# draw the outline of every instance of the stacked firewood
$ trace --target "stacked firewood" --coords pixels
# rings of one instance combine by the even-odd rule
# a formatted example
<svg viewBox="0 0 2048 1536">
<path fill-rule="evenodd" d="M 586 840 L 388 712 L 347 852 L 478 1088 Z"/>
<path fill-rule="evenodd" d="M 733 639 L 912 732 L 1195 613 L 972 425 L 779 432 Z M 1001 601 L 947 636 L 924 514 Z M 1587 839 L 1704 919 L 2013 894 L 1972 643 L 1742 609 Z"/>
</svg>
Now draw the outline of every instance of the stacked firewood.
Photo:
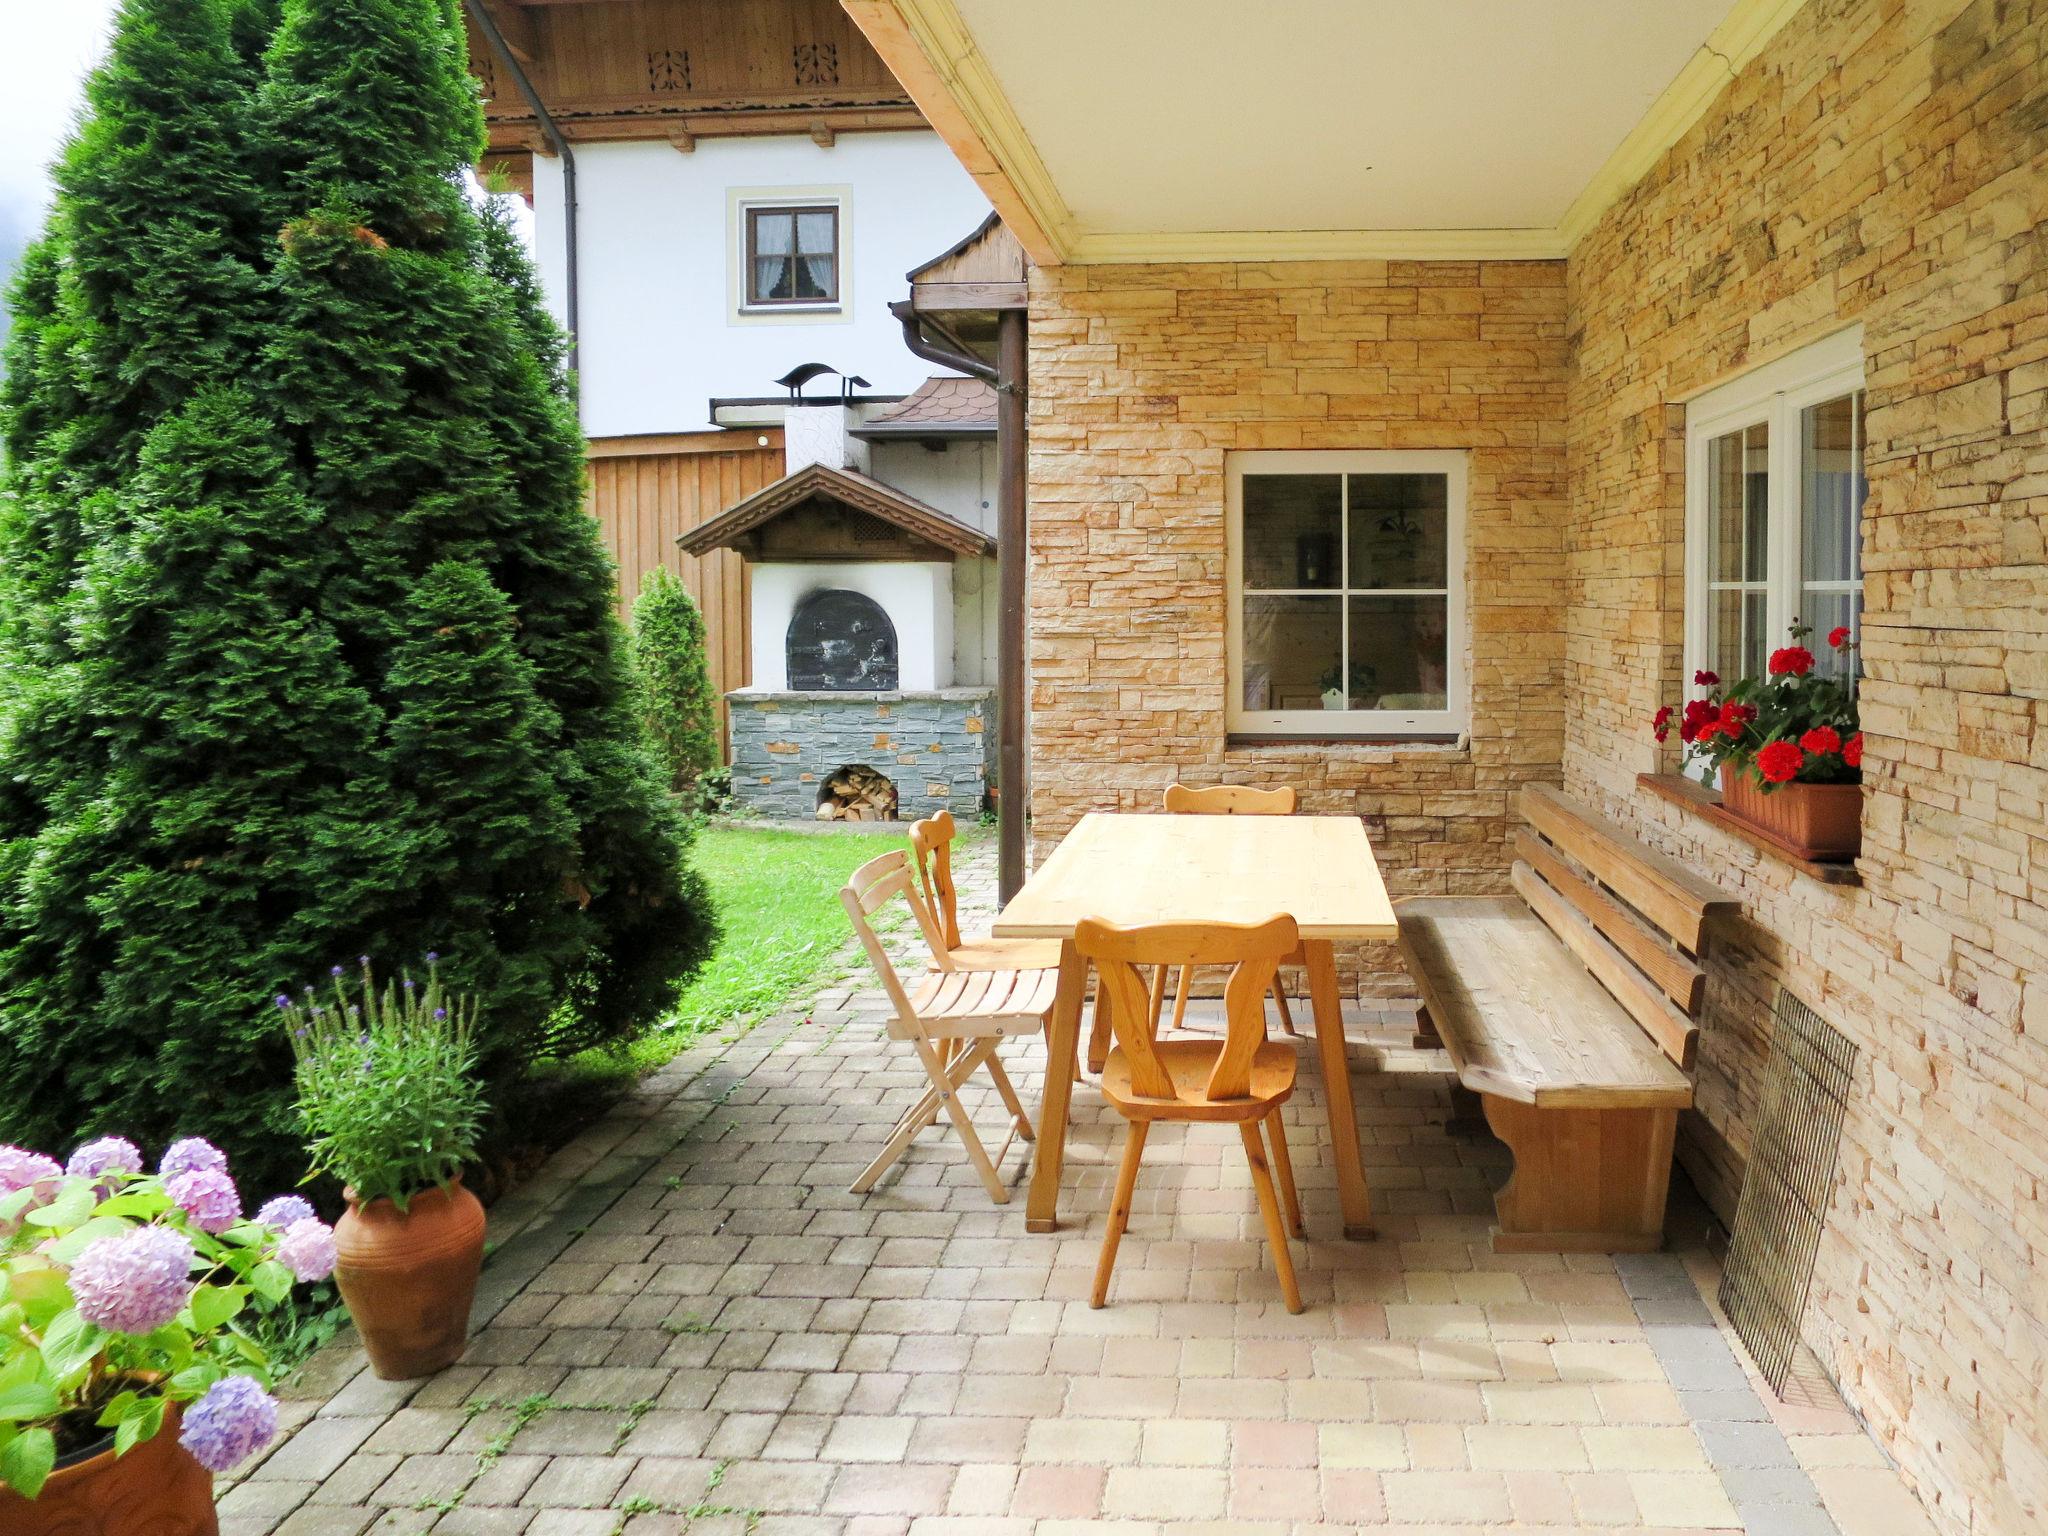
<svg viewBox="0 0 2048 1536">
<path fill-rule="evenodd" d="M 817 819 L 862 821 L 895 820 L 897 815 L 897 789 L 885 775 L 866 765 L 856 765 L 835 772 L 826 783 L 824 797 L 817 806 Z"/>
</svg>

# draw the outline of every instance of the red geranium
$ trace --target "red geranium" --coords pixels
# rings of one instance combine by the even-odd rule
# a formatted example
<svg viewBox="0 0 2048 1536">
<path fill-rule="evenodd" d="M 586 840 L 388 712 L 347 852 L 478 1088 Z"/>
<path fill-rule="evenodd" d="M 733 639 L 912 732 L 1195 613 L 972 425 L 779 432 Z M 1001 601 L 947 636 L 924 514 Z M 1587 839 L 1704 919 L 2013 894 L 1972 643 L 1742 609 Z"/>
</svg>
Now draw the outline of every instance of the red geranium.
<svg viewBox="0 0 2048 1536">
<path fill-rule="evenodd" d="M 1794 645 L 1776 650 L 1769 657 L 1768 670 L 1772 676 L 1790 675 L 1796 677 L 1803 677 L 1813 670 L 1815 659 L 1813 654 L 1803 646 Z"/>
<path fill-rule="evenodd" d="M 1851 632 L 1848 626 L 1837 626 L 1830 631 L 1826 640 L 1831 648 L 1842 649 L 1848 642 Z"/>
<path fill-rule="evenodd" d="M 1710 670 L 1701 669 L 1695 672 L 1693 679 L 1695 685 L 1710 687 L 1717 685 L 1720 681 L 1718 674 Z"/>
<path fill-rule="evenodd" d="M 1805 732 L 1799 739 L 1800 746 L 1809 754 L 1824 755 L 1840 751 L 1842 744 L 1841 736 L 1833 727 L 1819 726 Z"/>
<path fill-rule="evenodd" d="M 1766 745 L 1756 753 L 1756 767 L 1766 783 L 1777 784 L 1786 783 L 1795 778 L 1805 761 L 1805 754 L 1797 743 L 1780 739 Z"/>
<path fill-rule="evenodd" d="M 1858 730 L 1842 748 L 1842 755 L 1848 767 L 1860 769 L 1863 754 L 1864 738 L 1862 733 Z"/>
<path fill-rule="evenodd" d="M 1653 719 L 1653 732 L 1659 742 L 1666 741 L 1669 733 L 1668 727 L 1673 714 L 1672 708 L 1668 705 L 1660 708 Z"/>
</svg>

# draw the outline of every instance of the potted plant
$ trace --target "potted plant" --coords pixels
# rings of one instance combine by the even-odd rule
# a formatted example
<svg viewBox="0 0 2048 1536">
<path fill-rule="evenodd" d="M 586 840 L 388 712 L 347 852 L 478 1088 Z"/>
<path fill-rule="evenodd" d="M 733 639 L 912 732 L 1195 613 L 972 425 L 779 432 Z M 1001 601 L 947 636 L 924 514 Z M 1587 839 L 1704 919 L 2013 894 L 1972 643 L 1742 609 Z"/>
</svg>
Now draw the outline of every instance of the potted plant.
<svg viewBox="0 0 2048 1536">
<path fill-rule="evenodd" d="M 296 1083 L 314 1171 L 340 1179 L 348 1208 L 336 1226 L 338 1287 L 363 1339 L 374 1373 L 386 1380 L 403 1380 L 431 1374 L 456 1361 L 466 1347 L 468 1318 L 481 1265 L 486 1224 L 482 1206 L 462 1182 L 462 1167 L 473 1159 L 482 1106 L 471 1037 L 475 1002 L 444 993 L 431 952 L 424 986 L 407 976 L 379 992 L 366 956 L 353 995 L 340 965 L 332 971 L 331 999 L 322 1000 L 310 986 L 299 1000 L 280 994 L 296 1057 Z"/>
<path fill-rule="evenodd" d="M 1325 710 L 1342 710 L 1348 705 L 1343 686 L 1343 674 L 1341 666 L 1333 666 L 1322 674 L 1318 683 L 1322 705 Z"/>
<path fill-rule="evenodd" d="M 1818 673 L 1814 654 L 1802 643 L 1811 630 L 1795 623 L 1790 645 L 1771 652 L 1765 678 L 1745 678 L 1725 687 L 1712 671 L 1695 672 L 1694 683 L 1708 690 L 1685 705 L 1677 723 L 1687 762 L 1705 764 L 1718 774 L 1725 808 L 1798 857 L 1811 860 L 1852 860 L 1860 850 L 1862 734 L 1859 730 L 1853 676 L 1845 665 L 1835 677 Z M 1652 727 L 1659 742 L 1667 739 L 1675 713 L 1668 705 L 1657 712 Z M 1850 632 L 1844 625 L 1829 632 L 1828 645 L 1839 654 L 1850 650 Z"/>
<path fill-rule="evenodd" d="M 66 1165 L 20 1147 L 0 1146 L 0 1529 L 12 1536 L 211 1536 L 218 1531 L 211 1480 L 272 1440 L 278 1422 L 263 1350 L 240 1326 L 253 1299 L 283 1302 L 296 1282 L 323 1279 L 335 1266 L 334 1234 L 299 1196 L 280 1196 L 248 1218 L 221 1152 L 196 1137 L 175 1142 L 149 1175 L 133 1142 L 105 1136 L 77 1148 Z"/>
</svg>

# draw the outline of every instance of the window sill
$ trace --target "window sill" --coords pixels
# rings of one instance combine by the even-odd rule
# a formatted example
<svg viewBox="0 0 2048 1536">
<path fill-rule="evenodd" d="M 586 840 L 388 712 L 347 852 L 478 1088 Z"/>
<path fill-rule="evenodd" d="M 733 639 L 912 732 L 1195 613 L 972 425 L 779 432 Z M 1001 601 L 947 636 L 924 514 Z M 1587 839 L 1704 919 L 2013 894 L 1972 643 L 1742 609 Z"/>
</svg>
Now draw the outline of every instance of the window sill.
<svg viewBox="0 0 2048 1536">
<path fill-rule="evenodd" d="M 1229 733 L 1225 739 L 1226 750 L 1264 750 L 1294 748 L 1328 749 L 1334 747 L 1377 749 L 1452 751 L 1464 752 L 1462 734 L 1421 734 L 1410 736 L 1341 734 L 1317 735 L 1277 733 Z"/>
<path fill-rule="evenodd" d="M 1637 785 L 1657 797 L 1689 811 L 1756 849 L 1762 855 L 1799 871 L 1821 883 L 1852 888 L 1862 884 L 1860 873 L 1853 862 L 1822 862 L 1799 858 L 1723 807 L 1719 793 L 1684 775 L 1643 773 L 1637 776 Z"/>
</svg>

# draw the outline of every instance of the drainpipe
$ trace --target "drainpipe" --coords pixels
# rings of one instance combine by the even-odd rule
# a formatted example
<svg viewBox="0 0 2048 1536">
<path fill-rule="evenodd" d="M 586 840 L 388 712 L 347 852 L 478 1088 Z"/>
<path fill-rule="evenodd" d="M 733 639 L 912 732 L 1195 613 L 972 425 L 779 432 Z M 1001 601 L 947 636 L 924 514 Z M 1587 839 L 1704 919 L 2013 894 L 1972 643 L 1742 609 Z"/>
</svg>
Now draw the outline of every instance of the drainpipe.
<svg viewBox="0 0 2048 1536">
<path fill-rule="evenodd" d="M 1026 791 L 1026 682 L 1025 645 L 1027 533 L 1026 314 L 1019 308 L 998 313 L 998 361 L 995 368 L 965 352 L 934 343 L 926 337 L 910 300 L 889 306 L 902 325 L 905 345 L 913 355 L 993 384 L 997 393 L 998 437 L 998 782 L 999 900 L 1007 905 L 1024 881 Z"/>
<path fill-rule="evenodd" d="M 564 206 L 565 276 L 565 320 L 569 338 L 569 367 L 573 375 L 580 367 L 580 345 L 578 287 L 578 209 L 576 165 L 571 147 L 482 0 L 465 0 L 465 9 L 511 77 L 535 115 L 542 132 L 562 166 Z"/>
</svg>

